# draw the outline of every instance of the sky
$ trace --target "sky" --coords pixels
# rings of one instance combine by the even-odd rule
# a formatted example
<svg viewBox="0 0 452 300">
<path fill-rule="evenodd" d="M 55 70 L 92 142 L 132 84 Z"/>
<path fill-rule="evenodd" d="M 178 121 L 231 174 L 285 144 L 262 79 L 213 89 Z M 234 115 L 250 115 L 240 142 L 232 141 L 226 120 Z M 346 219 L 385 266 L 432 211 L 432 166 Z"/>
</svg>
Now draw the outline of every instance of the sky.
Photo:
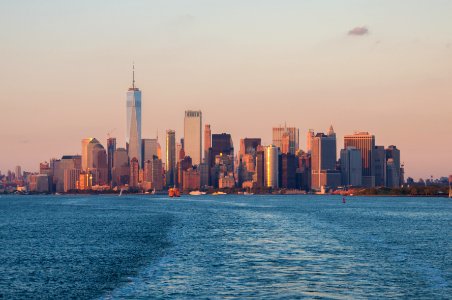
<svg viewBox="0 0 452 300">
<path fill-rule="evenodd" d="M 445 176 L 452 173 L 452 0 L 344 0 L 340 1 L 308 0 L 236 0 L 86 1 L 0 1 L 0 108 L 2 129 L 0 133 L 0 171 L 4 173 L 19 164 L 23 170 L 37 171 L 41 162 L 64 155 L 81 154 L 81 138 L 96 137 L 105 145 L 108 133 L 118 138 L 118 146 L 124 146 L 126 122 L 126 92 L 132 81 L 132 63 L 135 63 L 136 84 L 142 91 L 142 138 L 154 138 L 157 134 L 164 149 L 166 129 L 175 129 L 177 139 L 182 138 L 184 110 L 202 109 L 204 123 L 210 123 L 213 133 L 231 132 L 236 150 L 242 137 L 262 137 L 264 144 L 271 144 L 271 127 L 283 124 L 300 128 L 301 149 L 305 148 L 307 129 L 325 133 L 332 123 L 338 138 L 338 151 L 343 145 L 343 136 L 358 131 L 368 131 L 375 135 L 377 145 L 396 145 L 400 150 L 407 177 L 420 178 Z"/>
</svg>

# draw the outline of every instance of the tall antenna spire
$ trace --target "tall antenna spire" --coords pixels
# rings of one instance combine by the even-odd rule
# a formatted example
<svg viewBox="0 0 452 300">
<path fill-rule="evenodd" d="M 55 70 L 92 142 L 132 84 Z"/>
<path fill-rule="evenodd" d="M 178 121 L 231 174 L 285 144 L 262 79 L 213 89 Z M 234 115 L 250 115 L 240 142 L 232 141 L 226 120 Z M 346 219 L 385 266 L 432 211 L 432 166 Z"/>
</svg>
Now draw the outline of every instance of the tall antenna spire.
<svg viewBox="0 0 452 300">
<path fill-rule="evenodd" d="M 135 85 L 134 72 L 134 61 L 133 64 L 133 83 L 132 88 L 135 89 Z"/>
</svg>

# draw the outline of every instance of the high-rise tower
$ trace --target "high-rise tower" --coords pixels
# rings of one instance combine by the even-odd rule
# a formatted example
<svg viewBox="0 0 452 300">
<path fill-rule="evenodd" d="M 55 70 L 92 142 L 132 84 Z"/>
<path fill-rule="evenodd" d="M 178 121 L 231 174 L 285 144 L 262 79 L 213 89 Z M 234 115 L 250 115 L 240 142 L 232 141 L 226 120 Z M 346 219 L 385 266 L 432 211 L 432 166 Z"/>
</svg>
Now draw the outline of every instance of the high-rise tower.
<svg viewBox="0 0 452 300">
<path fill-rule="evenodd" d="M 128 146 L 128 150 L 129 160 L 132 160 L 132 158 L 136 158 L 140 166 L 142 162 L 141 155 L 142 148 L 141 147 L 141 91 L 135 86 L 134 71 L 134 66 L 133 68 L 133 76 L 132 87 L 128 89 L 127 96 L 127 121 L 126 142 Z"/>
<path fill-rule="evenodd" d="M 185 155 L 191 157 L 193 165 L 198 165 L 201 163 L 202 141 L 202 115 L 201 111 L 193 111 L 189 110 L 185 111 L 184 126 L 184 147 Z"/>
<path fill-rule="evenodd" d="M 368 187 L 375 187 L 375 173 L 374 158 L 375 140 L 375 136 L 370 134 L 367 132 L 357 132 L 352 135 L 348 135 L 344 136 L 344 148 L 347 149 L 347 147 L 352 146 L 359 150 L 361 152 L 362 166 L 362 182 L 363 186 Z"/>
<path fill-rule="evenodd" d="M 166 161 L 165 165 L 166 169 L 166 184 L 167 186 L 171 186 L 175 185 L 176 167 L 176 146 L 175 131 L 173 130 L 167 130 L 166 133 Z"/>
<path fill-rule="evenodd" d="M 280 149 L 281 153 L 285 149 L 284 153 L 288 153 L 295 154 L 299 147 L 299 129 L 295 127 L 287 127 L 286 124 L 283 128 L 282 126 L 277 127 L 273 127 L 273 136 L 272 141 L 275 146 Z M 285 144 L 283 148 L 283 143 Z"/>
<path fill-rule="evenodd" d="M 211 142 L 212 136 L 210 124 L 206 124 L 204 128 L 204 160 L 205 162 L 209 162 L 209 149 L 212 145 L 212 140 Z"/>
<path fill-rule="evenodd" d="M 264 159 L 264 182 L 266 187 L 277 188 L 279 187 L 279 183 L 278 178 L 279 180 L 278 172 L 279 168 L 278 164 L 279 162 L 278 157 L 279 151 L 278 147 L 273 145 L 265 146 Z"/>
</svg>

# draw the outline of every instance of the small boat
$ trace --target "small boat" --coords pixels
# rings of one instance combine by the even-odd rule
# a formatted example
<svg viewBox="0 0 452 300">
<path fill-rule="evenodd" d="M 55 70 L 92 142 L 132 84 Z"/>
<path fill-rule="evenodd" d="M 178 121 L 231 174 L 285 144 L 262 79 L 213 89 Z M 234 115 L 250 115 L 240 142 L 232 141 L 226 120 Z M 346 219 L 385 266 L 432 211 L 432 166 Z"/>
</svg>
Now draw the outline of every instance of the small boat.
<svg viewBox="0 0 452 300">
<path fill-rule="evenodd" d="M 156 191 L 155 188 L 151 191 L 152 196 L 153 195 L 154 195 Z"/>
<path fill-rule="evenodd" d="M 172 198 L 175 197 L 180 197 L 180 192 L 178 188 L 170 188 L 168 191 L 168 196 Z"/>
<path fill-rule="evenodd" d="M 118 196 L 122 196 L 124 190 L 122 187 Z"/>
<path fill-rule="evenodd" d="M 205 192 L 197 191 L 192 191 L 188 194 L 194 196 L 204 195 L 206 194 Z"/>
<path fill-rule="evenodd" d="M 219 191 L 217 192 L 212 193 L 212 195 L 216 196 L 217 195 L 226 195 L 227 193 Z"/>
<path fill-rule="evenodd" d="M 250 192 L 245 192 L 242 194 L 247 195 L 254 195 L 254 193 Z"/>
</svg>

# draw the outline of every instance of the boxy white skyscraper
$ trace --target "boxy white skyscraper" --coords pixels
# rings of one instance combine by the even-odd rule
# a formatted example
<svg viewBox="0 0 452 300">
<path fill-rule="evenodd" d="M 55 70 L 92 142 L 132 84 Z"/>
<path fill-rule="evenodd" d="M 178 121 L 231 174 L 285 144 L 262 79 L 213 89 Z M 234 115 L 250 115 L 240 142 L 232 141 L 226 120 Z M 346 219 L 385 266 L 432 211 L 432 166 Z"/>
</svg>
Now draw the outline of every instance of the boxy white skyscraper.
<svg viewBox="0 0 452 300">
<path fill-rule="evenodd" d="M 201 163 L 202 139 L 202 111 L 193 111 L 189 110 L 185 111 L 184 126 L 184 147 L 185 155 L 191 157 L 193 165 L 198 165 Z"/>
</svg>

